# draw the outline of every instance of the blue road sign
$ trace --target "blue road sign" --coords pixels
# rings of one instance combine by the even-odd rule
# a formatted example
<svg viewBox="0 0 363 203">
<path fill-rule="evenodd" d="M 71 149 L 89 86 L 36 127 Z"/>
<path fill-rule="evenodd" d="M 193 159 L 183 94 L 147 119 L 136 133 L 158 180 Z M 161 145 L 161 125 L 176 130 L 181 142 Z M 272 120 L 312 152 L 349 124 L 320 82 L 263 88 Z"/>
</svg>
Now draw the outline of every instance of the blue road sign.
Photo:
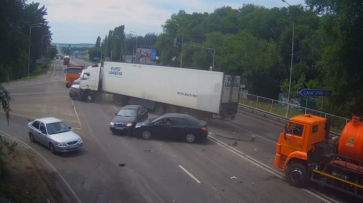
<svg viewBox="0 0 363 203">
<path fill-rule="evenodd" d="M 299 96 L 308 97 L 327 97 L 331 96 L 332 92 L 330 91 L 325 90 L 311 89 L 298 89 L 298 94 Z"/>
</svg>

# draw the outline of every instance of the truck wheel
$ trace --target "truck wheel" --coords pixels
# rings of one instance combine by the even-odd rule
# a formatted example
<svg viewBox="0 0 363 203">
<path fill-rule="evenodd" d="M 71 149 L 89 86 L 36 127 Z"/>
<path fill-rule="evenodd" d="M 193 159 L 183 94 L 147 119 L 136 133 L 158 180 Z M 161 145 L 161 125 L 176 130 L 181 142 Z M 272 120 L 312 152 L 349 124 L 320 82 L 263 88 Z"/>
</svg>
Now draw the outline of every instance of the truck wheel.
<svg viewBox="0 0 363 203">
<path fill-rule="evenodd" d="M 300 163 L 292 163 L 288 168 L 286 172 L 286 178 L 289 184 L 296 187 L 305 187 L 307 184 L 308 180 L 308 176 L 306 167 Z"/>
<path fill-rule="evenodd" d="M 127 105 L 127 98 L 124 96 L 118 95 L 114 95 L 114 102 L 118 105 L 122 106 Z"/>
<path fill-rule="evenodd" d="M 156 103 L 154 109 L 155 113 L 159 115 L 163 115 L 165 112 L 164 105 L 160 103 Z"/>
<path fill-rule="evenodd" d="M 85 97 L 85 101 L 88 102 L 93 102 L 94 101 L 94 97 L 92 93 L 90 92 L 86 94 Z"/>
<path fill-rule="evenodd" d="M 178 111 L 177 107 L 172 105 L 168 105 L 167 109 L 167 113 L 178 113 Z"/>
</svg>

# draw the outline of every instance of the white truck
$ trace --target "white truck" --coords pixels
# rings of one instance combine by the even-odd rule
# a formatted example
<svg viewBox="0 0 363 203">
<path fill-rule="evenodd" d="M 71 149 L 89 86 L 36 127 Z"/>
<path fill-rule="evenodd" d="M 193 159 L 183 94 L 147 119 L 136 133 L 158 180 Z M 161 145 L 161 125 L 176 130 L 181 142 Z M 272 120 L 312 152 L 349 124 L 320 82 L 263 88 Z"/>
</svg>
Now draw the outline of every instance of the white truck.
<svg viewBox="0 0 363 203">
<path fill-rule="evenodd" d="M 161 115 L 165 113 L 183 113 L 191 115 L 198 118 L 217 118 L 221 119 L 234 118 L 238 108 L 239 95 L 240 77 L 236 76 L 226 75 L 220 72 L 171 67 L 113 62 L 105 62 L 103 66 L 100 64 L 87 67 L 82 74 L 80 85 L 80 90 L 81 98 L 88 102 L 94 101 L 95 97 L 100 94 L 112 94 L 114 102 L 120 105 L 135 104 L 141 105 L 146 108 L 154 110 L 157 114 Z"/>
</svg>

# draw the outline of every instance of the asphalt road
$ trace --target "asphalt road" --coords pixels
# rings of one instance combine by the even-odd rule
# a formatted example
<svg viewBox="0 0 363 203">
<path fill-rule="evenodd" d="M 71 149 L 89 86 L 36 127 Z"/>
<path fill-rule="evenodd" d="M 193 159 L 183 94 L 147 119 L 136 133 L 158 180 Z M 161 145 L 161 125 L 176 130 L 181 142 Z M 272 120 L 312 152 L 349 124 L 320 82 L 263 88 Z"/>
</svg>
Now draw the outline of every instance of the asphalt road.
<svg viewBox="0 0 363 203">
<path fill-rule="evenodd" d="M 261 202 L 353 202 L 358 201 L 344 195 L 312 185 L 309 189 L 300 189 L 289 186 L 284 180 L 284 175 L 273 168 L 274 155 L 277 137 L 282 130 L 281 126 L 272 122 L 245 112 L 239 113 L 233 121 L 225 122 L 216 120 L 208 121 L 210 136 L 205 143 L 189 144 L 180 141 L 155 139 L 146 141 L 131 136 L 113 135 L 108 128 L 109 123 L 121 107 L 105 100 L 92 103 L 86 103 L 79 101 L 72 101 L 68 96 L 68 90 L 65 86 L 65 77 L 62 62 L 54 59 L 51 69 L 48 74 L 32 80 L 11 83 L 5 86 L 10 92 L 14 99 L 11 103 L 12 110 L 10 124 L 6 123 L 4 114 L 0 112 L 0 131 L 15 137 L 28 144 L 46 158 L 58 171 L 73 189 L 80 201 L 84 203 L 153 202 L 159 203 L 168 202 L 198 203 L 203 202 L 244 202 L 248 203 Z M 65 154 L 52 155 L 46 147 L 37 144 L 31 143 L 26 132 L 26 123 L 32 118 L 51 116 L 64 120 L 84 141 L 84 146 L 82 150 Z M 87 66 L 91 63 L 72 58 L 71 63 Z M 251 141 L 252 135 L 256 135 L 256 141 Z M 156 116 L 150 111 L 149 117 Z"/>
</svg>

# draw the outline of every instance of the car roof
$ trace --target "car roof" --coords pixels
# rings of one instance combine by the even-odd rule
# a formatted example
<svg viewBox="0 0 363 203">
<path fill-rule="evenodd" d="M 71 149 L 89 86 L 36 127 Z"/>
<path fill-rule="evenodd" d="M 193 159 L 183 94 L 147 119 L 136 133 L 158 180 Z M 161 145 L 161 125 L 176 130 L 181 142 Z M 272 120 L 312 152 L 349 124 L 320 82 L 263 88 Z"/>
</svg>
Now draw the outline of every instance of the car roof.
<svg viewBox="0 0 363 203">
<path fill-rule="evenodd" d="M 168 113 L 161 116 L 164 117 L 178 117 L 189 118 L 193 116 L 191 116 L 186 114 L 176 113 Z"/>
<path fill-rule="evenodd" d="M 120 110 L 125 109 L 137 109 L 142 107 L 144 106 L 138 105 L 127 105 L 121 108 L 123 109 Z"/>
<path fill-rule="evenodd" d="M 42 122 L 46 124 L 58 122 L 62 122 L 61 120 L 53 117 L 46 117 L 42 118 L 39 118 L 35 120 Z"/>
</svg>

